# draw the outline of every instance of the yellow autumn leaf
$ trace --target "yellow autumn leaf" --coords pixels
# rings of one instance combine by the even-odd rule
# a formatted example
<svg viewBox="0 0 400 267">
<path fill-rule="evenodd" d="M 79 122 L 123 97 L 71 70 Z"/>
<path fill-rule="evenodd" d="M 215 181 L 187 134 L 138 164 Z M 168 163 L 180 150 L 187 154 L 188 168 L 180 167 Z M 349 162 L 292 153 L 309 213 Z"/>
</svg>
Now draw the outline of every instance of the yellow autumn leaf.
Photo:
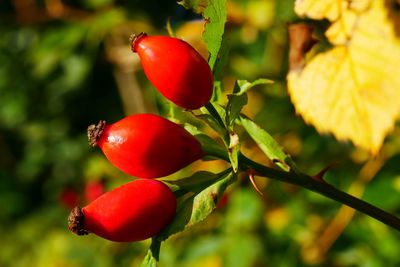
<svg viewBox="0 0 400 267">
<path fill-rule="evenodd" d="M 328 40 L 335 45 L 332 49 L 317 55 L 307 62 L 304 68 L 292 68 L 287 76 L 289 93 L 297 112 L 303 117 L 306 122 L 314 125 L 319 132 L 326 133 L 332 133 L 338 140 L 350 140 L 357 146 L 376 154 L 382 145 L 385 137 L 393 128 L 396 120 L 400 113 L 400 37 L 396 35 L 393 18 L 388 16 L 388 10 L 384 0 L 363 0 L 351 1 L 325 0 L 306 0 L 297 2 L 296 11 L 312 18 L 329 18 L 332 22 L 326 33 Z M 325 8 L 315 6 L 322 6 L 321 1 L 325 4 Z"/>
<path fill-rule="evenodd" d="M 297 0 L 295 4 L 295 12 L 300 16 L 306 16 L 315 19 L 320 20 L 325 18 L 331 21 L 336 20 L 340 14 L 342 9 L 346 6 L 346 2 L 341 0 L 326 0 L 322 1 L 318 0 Z"/>
<path fill-rule="evenodd" d="M 357 12 L 361 11 L 366 9 L 369 4 L 370 4 L 371 0 L 354 0 L 350 1 L 346 0 L 297 0 L 295 3 L 295 12 L 300 16 L 306 16 L 310 18 L 319 20 L 323 19 L 327 19 L 331 21 L 337 20 L 343 13 L 345 11 L 351 10 Z"/>
</svg>

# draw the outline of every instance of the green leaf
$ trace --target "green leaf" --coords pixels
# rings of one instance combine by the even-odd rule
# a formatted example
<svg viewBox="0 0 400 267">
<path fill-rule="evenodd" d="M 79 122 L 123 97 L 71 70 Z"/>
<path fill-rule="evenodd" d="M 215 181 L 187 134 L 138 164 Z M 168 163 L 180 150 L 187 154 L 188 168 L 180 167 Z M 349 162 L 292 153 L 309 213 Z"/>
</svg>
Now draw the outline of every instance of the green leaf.
<svg viewBox="0 0 400 267">
<path fill-rule="evenodd" d="M 201 130 L 198 129 L 198 127 L 190 123 L 185 122 L 182 124 L 180 124 L 180 121 L 175 122 L 185 128 L 185 130 L 186 130 L 193 135 L 204 134 Z"/>
<path fill-rule="evenodd" d="M 221 135 L 225 145 L 228 150 L 228 155 L 233 169 L 235 173 L 237 172 L 239 163 L 238 156 L 239 156 L 240 148 L 239 138 L 237 134 L 231 129 L 227 130 L 226 125 L 222 118 L 226 118 L 226 112 L 224 108 L 217 104 L 208 103 L 206 107 L 209 112 L 211 116 L 220 127 L 220 135 Z"/>
<path fill-rule="evenodd" d="M 228 155 L 233 169 L 235 173 L 237 172 L 239 163 L 238 156 L 239 156 L 240 148 L 239 138 L 237 134 L 232 129 L 226 130 L 226 124 L 222 118 L 226 118 L 226 110 L 222 107 L 217 104 L 208 103 L 206 107 L 209 112 L 214 119 L 220 126 L 220 135 L 221 135 L 225 145 L 228 150 Z"/>
<path fill-rule="evenodd" d="M 290 167 L 294 166 L 294 164 L 289 156 L 284 152 L 282 147 L 276 142 L 272 136 L 253 121 L 241 115 L 240 120 L 242 125 L 249 135 L 253 139 L 268 158 L 275 163 L 282 169 L 286 171 L 290 171 Z"/>
<path fill-rule="evenodd" d="M 225 25 L 227 19 L 227 15 L 226 0 L 182 0 L 177 3 L 183 6 L 187 9 L 191 9 L 196 13 L 201 14 L 206 21 L 205 30 L 203 34 L 203 38 L 208 48 L 209 54 L 210 52 L 209 63 L 210 67 L 214 70 L 215 65 L 218 59 L 224 51 L 220 51 L 221 46 L 223 41 L 223 37 Z"/>
<path fill-rule="evenodd" d="M 225 118 L 225 122 L 228 128 L 231 130 L 234 122 L 239 116 L 242 109 L 247 103 L 248 99 L 246 92 L 257 85 L 265 84 L 269 84 L 274 82 L 267 79 L 258 79 L 252 82 L 248 82 L 247 80 L 237 80 L 232 94 L 228 95 L 228 103 L 226 107 L 225 114 L 226 112 Z"/>
<path fill-rule="evenodd" d="M 224 136 L 226 131 L 225 130 L 220 124 L 215 117 L 209 114 L 193 114 L 196 118 L 201 120 L 207 124 L 209 126 L 216 132 L 220 135 L 223 136 Z"/>
<path fill-rule="evenodd" d="M 202 191 L 202 192 L 195 196 L 193 206 L 193 210 L 190 221 L 188 222 L 187 226 L 193 225 L 205 219 L 216 207 L 218 203 L 230 182 L 232 177 L 231 173 L 227 175 L 221 180 L 209 187 Z"/>
<path fill-rule="evenodd" d="M 217 104 L 209 103 L 208 104 L 200 109 L 202 113 L 203 114 L 196 114 L 192 113 L 195 117 L 202 120 L 214 130 L 221 136 L 223 137 L 224 144 L 225 143 L 228 147 L 229 141 L 229 140 L 227 136 L 226 126 L 224 122 L 221 118 L 225 118 L 225 110 Z"/>
<path fill-rule="evenodd" d="M 157 261 L 153 256 L 151 251 L 149 249 L 148 251 L 140 266 L 141 267 L 156 267 L 157 265 Z"/>
<path fill-rule="evenodd" d="M 227 18 L 226 0 L 182 0 L 177 2 L 187 9 L 191 9 L 196 13 L 202 15 L 206 23 L 204 32 L 203 33 L 203 39 L 207 46 L 209 53 L 209 57 L 208 62 L 214 74 L 214 79 L 216 82 L 220 80 L 222 73 L 228 57 L 228 42 L 223 38 L 225 25 Z M 221 87 L 215 86 L 212 101 L 217 101 L 222 95 Z"/>
<path fill-rule="evenodd" d="M 207 5 L 208 0 L 180 0 L 182 1 L 178 1 L 178 4 L 182 5 L 184 8 L 192 10 L 196 13 L 199 14 L 201 14 L 204 10 Z"/>
<path fill-rule="evenodd" d="M 151 245 L 145 257 L 140 266 L 143 267 L 156 267 L 159 259 L 159 255 L 161 243 L 162 242 L 158 240 L 154 238 L 153 237 Z"/>
<path fill-rule="evenodd" d="M 200 192 L 215 182 L 220 179 L 220 175 L 211 172 L 203 171 L 199 171 L 192 175 L 178 180 L 164 180 L 162 181 L 176 186 L 180 189 L 183 189 L 188 192 L 193 192 L 195 193 Z"/>
<path fill-rule="evenodd" d="M 228 103 L 226 107 L 226 111 L 225 122 L 230 129 L 232 130 L 233 125 L 234 121 L 238 118 L 243 107 L 247 104 L 248 100 L 247 94 L 244 93 L 239 95 L 235 94 L 232 94 L 228 95 Z"/>
<path fill-rule="evenodd" d="M 220 159 L 229 160 L 228 154 L 226 150 L 223 146 L 223 145 L 217 142 L 217 141 L 205 134 L 195 126 L 191 124 L 187 123 L 184 123 L 183 126 L 186 130 L 196 137 L 197 140 L 201 143 L 203 151 L 205 152 L 205 156 L 209 156 L 213 158 L 210 160 L 214 160 L 216 158 Z M 219 129 L 217 130 L 219 131 L 220 126 L 214 126 Z M 207 158 L 203 158 L 203 160 L 207 160 L 209 158 L 205 157 Z M 216 121 L 215 122 L 214 120 L 213 125 L 215 125 Z"/>
<path fill-rule="evenodd" d="M 222 83 L 218 77 L 217 77 L 215 73 L 214 74 L 214 85 L 213 94 L 210 102 L 217 102 L 224 97 Z"/>
<path fill-rule="evenodd" d="M 226 0 L 208 0 L 207 6 L 203 12 L 203 16 L 206 21 L 205 30 L 203 34 L 203 38 L 208 48 L 209 54 L 210 52 L 209 63 L 210 67 L 214 70 L 215 64 L 219 55 L 223 37 L 225 25 L 227 19 L 227 15 Z"/>
<path fill-rule="evenodd" d="M 202 146 L 202 148 L 206 155 L 207 156 L 215 157 L 220 159 L 229 160 L 228 154 L 226 150 L 223 146 L 223 145 L 217 142 L 212 138 L 207 135 L 203 134 L 196 134 L 195 136 L 197 140 L 199 140 Z M 207 158 L 203 158 L 203 160 L 207 160 Z"/>
<path fill-rule="evenodd" d="M 156 238 L 161 241 L 166 240 L 170 236 L 183 230 L 203 220 L 214 210 L 216 206 L 223 194 L 226 188 L 230 183 L 233 179 L 232 178 L 234 177 L 230 171 L 227 175 L 225 171 L 218 175 L 218 181 L 209 186 L 202 190 L 197 194 L 186 196 L 188 197 L 178 204 L 177 212 L 175 217 L 172 223 L 165 228 Z"/>
<path fill-rule="evenodd" d="M 213 71 L 214 75 L 214 80 L 217 81 L 221 81 L 222 76 L 225 70 L 225 66 L 228 60 L 229 50 L 228 41 L 224 34 L 222 37 L 222 42 L 219 51 L 218 57 L 214 65 Z M 214 86 L 214 90 L 213 99 L 215 101 L 220 99 L 216 97 L 220 97 L 223 95 L 221 86 Z"/>
<path fill-rule="evenodd" d="M 246 92 L 255 86 L 261 84 L 270 83 L 271 81 L 264 79 L 260 79 L 251 83 L 244 80 L 238 80 L 235 86 L 232 94 L 228 95 L 228 103 L 224 112 L 217 112 L 225 118 L 225 124 L 229 131 L 229 144 L 228 146 L 229 158 L 235 173 L 238 169 L 238 158 L 240 150 L 240 144 L 238 136 L 234 131 L 233 126 L 235 121 L 239 116 L 242 109 L 247 103 L 248 100 Z"/>
<path fill-rule="evenodd" d="M 208 104 L 211 105 L 214 109 L 217 114 L 218 114 L 220 118 L 224 118 L 225 116 L 225 110 L 221 105 L 214 103 L 216 104 L 210 103 Z"/>
<path fill-rule="evenodd" d="M 274 82 L 274 81 L 268 79 L 260 78 L 262 79 L 258 79 L 252 82 L 248 82 L 247 80 L 238 80 L 237 83 L 238 87 L 235 87 L 234 92 L 237 95 L 241 95 L 245 93 L 249 90 L 258 85 L 275 83 Z"/>
</svg>

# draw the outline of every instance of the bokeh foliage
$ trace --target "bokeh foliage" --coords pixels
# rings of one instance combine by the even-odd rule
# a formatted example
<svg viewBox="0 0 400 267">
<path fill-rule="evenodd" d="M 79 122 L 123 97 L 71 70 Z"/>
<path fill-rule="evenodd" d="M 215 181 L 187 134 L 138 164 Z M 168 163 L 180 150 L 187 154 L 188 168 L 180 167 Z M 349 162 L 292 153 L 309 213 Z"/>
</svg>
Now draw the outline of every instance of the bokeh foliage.
<svg viewBox="0 0 400 267">
<path fill-rule="evenodd" d="M 185 117 L 184 113 L 165 102 L 148 83 L 139 67 L 138 59 L 129 50 L 128 38 L 131 33 L 146 31 L 150 34 L 167 34 L 167 20 L 176 35 L 191 41 L 199 50 L 203 49 L 199 17 L 172 1 L 123 1 L 101 0 L 69 1 L 27 1 L 0 2 L 0 249 L 0 266 L 138 266 L 145 254 L 150 241 L 127 244 L 112 243 L 93 236 L 77 237 L 67 231 L 66 220 L 71 202 L 65 200 L 65 191 L 77 192 L 81 204 L 85 204 L 84 189 L 89 182 L 101 181 L 108 190 L 131 179 L 110 165 L 97 149 L 90 149 L 86 140 L 86 126 L 101 119 L 116 121 L 125 115 L 140 112 L 154 112 L 179 119 Z M 339 211 L 340 205 L 313 193 L 274 181 L 256 179 L 266 196 L 262 199 L 251 187 L 246 177 L 239 177 L 239 182 L 229 187 L 224 204 L 203 222 L 167 240 L 162 248 L 160 266 L 383 266 L 399 266 L 400 237 L 397 232 L 365 216 L 356 215 L 348 222 L 351 211 Z M 299 20 L 293 13 L 293 0 L 230 0 L 227 5 L 228 23 L 225 30 L 229 48 L 228 62 L 223 73 L 223 87 L 230 92 L 236 79 L 252 80 L 266 78 L 275 80 L 275 84 L 258 86 L 251 91 L 244 113 L 253 118 L 273 135 L 304 171 L 313 175 L 333 162 L 338 164 L 327 174 L 327 180 L 343 190 L 347 190 L 393 213 L 400 214 L 400 131 L 398 126 L 386 142 L 381 156 L 370 160 L 364 152 L 344 143 L 339 143 L 329 136 L 321 136 L 296 116 L 286 90 L 287 56 L 288 46 L 287 23 Z M 195 170 L 219 171 L 225 166 L 220 161 L 203 163 L 197 162 L 174 176 L 190 175 Z M 252 142 L 243 143 L 245 153 L 260 161 L 267 161 Z"/>
</svg>

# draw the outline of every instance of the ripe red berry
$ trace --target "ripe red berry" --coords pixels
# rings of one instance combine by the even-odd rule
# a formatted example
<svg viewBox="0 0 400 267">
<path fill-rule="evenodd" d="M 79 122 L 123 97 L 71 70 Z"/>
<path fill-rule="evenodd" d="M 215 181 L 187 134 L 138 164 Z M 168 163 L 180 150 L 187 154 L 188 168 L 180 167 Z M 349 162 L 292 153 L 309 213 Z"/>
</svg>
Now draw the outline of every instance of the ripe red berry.
<svg viewBox="0 0 400 267">
<path fill-rule="evenodd" d="M 110 162 L 123 171 L 130 175 L 142 178 L 156 178 L 169 175 L 179 170 L 202 157 L 203 153 L 201 145 L 190 133 L 180 126 L 160 116 L 149 114 L 136 114 L 125 118 L 113 124 L 106 124 L 105 121 L 100 121 L 98 125 L 89 126 L 88 131 L 89 140 L 92 146 L 98 145 Z"/>
<path fill-rule="evenodd" d="M 213 87 L 213 74 L 208 64 L 198 52 L 194 48 L 184 41 L 176 38 L 164 36 L 148 36 L 144 32 L 136 36 L 134 34 L 131 42 L 131 49 L 139 55 L 144 72 L 149 80 L 158 91 L 165 97 L 177 105 L 187 109 L 196 109 L 201 107 L 208 103 L 212 95 Z"/>
<path fill-rule="evenodd" d="M 101 237 L 112 241 L 123 242 L 130 242 L 144 240 L 155 235 L 163 229 L 167 224 L 171 222 L 176 212 L 176 200 L 171 190 L 164 184 L 158 180 L 144 179 L 139 179 L 130 182 L 102 195 L 94 201 L 81 209 L 76 206 L 71 212 L 68 219 L 68 226 L 71 231 L 79 235 L 85 235 L 89 233 L 93 233 Z"/>
</svg>

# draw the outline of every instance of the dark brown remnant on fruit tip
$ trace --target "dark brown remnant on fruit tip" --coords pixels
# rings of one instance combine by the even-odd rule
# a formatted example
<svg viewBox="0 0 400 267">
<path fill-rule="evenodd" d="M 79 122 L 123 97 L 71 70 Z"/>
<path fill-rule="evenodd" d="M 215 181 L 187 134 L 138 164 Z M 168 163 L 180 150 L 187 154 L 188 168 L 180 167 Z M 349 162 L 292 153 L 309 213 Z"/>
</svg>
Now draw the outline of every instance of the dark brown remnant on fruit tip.
<svg viewBox="0 0 400 267">
<path fill-rule="evenodd" d="M 142 32 L 137 35 L 135 34 L 131 34 L 130 38 L 129 41 L 130 39 L 131 51 L 134 53 L 136 53 L 137 49 L 136 50 L 136 45 L 139 39 L 141 39 L 143 37 L 147 36 L 147 34 L 143 32 Z"/>
<path fill-rule="evenodd" d="M 73 208 L 69 215 L 68 220 L 68 227 L 70 231 L 78 235 L 85 235 L 89 234 L 89 231 L 85 230 L 84 227 L 84 215 L 81 209 L 82 208 L 76 207 L 74 208 Z"/>
<path fill-rule="evenodd" d="M 106 121 L 102 120 L 101 119 L 97 125 L 95 125 L 93 124 L 88 127 L 87 132 L 89 143 L 92 147 L 95 147 L 106 125 Z"/>
</svg>

